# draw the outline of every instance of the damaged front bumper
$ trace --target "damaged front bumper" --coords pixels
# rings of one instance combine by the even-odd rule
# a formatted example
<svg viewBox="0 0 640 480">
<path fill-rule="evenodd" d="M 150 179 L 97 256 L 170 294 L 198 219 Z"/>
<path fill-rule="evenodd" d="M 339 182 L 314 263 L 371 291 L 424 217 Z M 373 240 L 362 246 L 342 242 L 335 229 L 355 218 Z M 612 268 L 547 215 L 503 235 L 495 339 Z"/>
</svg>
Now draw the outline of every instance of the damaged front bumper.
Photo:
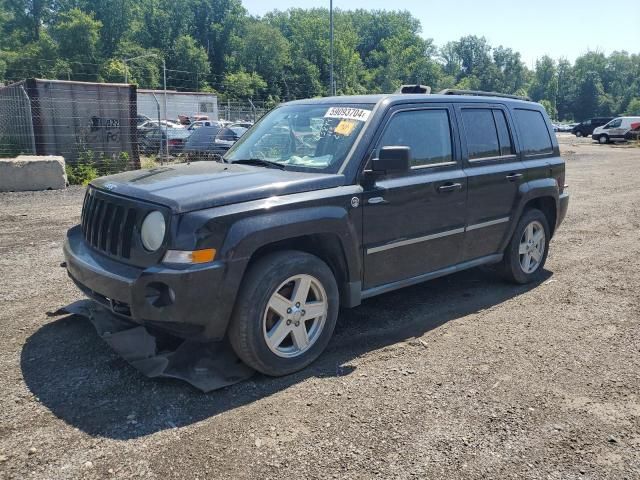
<svg viewBox="0 0 640 480">
<path fill-rule="evenodd" d="M 126 361 L 149 378 L 163 377 L 184 380 L 201 390 L 207 392 L 237 383 L 252 376 L 255 371 L 246 365 L 236 356 L 228 342 L 201 342 L 172 338 L 162 335 L 157 335 L 143 327 L 123 320 L 105 309 L 88 300 L 82 300 L 65 307 L 61 311 L 86 317 L 91 321 L 101 338 Z"/>
<path fill-rule="evenodd" d="M 230 277 L 232 271 L 226 263 L 219 261 L 204 265 L 194 265 L 179 269 L 158 265 L 147 268 L 139 268 L 114 260 L 96 251 L 85 242 L 80 227 L 76 226 L 68 231 L 64 249 L 67 272 L 76 285 L 90 298 L 115 314 L 128 320 L 187 339 L 218 341 L 224 338 L 235 299 L 234 282 Z"/>
</svg>

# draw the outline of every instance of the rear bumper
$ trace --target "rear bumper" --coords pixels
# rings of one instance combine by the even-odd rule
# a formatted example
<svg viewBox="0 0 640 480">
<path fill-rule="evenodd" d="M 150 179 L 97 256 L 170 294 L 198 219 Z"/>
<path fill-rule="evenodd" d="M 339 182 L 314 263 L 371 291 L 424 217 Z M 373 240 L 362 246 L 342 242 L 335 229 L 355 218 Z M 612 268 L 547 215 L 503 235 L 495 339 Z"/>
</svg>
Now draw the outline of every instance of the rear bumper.
<svg viewBox="0 0 640 480">
<path fill-rule="evenodd" d="M 181 337 L 208 340 L 220 340 L 224 337 L 235 299 L 235 291 L 230 292 L 228 286 L 236 282 L 225 282 L 230 270 L 226 263 L 220 262 L 180 269 L 176 269 L 158 265 L 146 269 L 130 266 L 106 257 L 92 249 L 84 240 L 79 226 L 68 230 L 64 248 L 67 272 L 76 285 L 91 299 L 111 309 L 114 313 L 140 324 L 162 330 Z"/>
<path fill-rule="evenodd" d="M 561 224 L 565 218 L 568 209 L 569 201 L 569 194 L 565 192 L 560 195 L 558 201 L 558 208 L 556 224 L 556 230 Z"/>
</svg>

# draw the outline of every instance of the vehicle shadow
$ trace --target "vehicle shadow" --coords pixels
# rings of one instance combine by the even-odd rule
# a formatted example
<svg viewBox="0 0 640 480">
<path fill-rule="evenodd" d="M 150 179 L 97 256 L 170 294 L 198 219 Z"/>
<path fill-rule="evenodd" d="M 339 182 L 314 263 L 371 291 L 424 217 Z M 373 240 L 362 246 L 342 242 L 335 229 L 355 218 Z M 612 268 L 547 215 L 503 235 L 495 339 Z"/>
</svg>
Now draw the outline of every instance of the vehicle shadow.
<svg viewBox="0 0 640 480">
<path fill-rule="evenodd" d="M 501 303 L 529 291 L 553 275 L 547 270 L 539 284 L 519 286 L 504 283 L 492 272 L 474 269 L 370 299 L 357 308 L 341 312 L 334 337 L 327 350 L 314 364 L 299 373 L 280 378 L 271 378 L 257 374 L 248 381 L 205 394 L 181 381 L 168 379 L 148 379 L 116 355 L 98 335 L 89 321 L 83 317 L 71 315 L 45 325 L 28 339 L 21 353 L 21 369 L 27 386 L 42 404 L 67 423 L 91 435 L 119 439 L 132 439 L 163 430 L 191 424 L 271 395 L 311 377 L 322 378 L 348 375 L 356 369 L 347 363 L 360 355 L 402 341 L 417 337 L 446 323 Z"/>
</svg>

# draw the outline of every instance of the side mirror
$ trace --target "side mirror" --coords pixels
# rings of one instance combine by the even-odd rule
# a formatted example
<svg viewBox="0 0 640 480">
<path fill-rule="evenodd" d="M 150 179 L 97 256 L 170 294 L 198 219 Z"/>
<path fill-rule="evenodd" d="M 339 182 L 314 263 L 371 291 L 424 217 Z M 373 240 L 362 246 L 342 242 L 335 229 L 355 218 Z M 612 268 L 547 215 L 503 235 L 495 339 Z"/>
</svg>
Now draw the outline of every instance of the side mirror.
<svg viewBox="0 0 640 480">
<path fill-rule="evenodd" d="M 382 174 L 401 173 L 409 171 L 411 158 L 411 151 L 410 147 L 404 146 L 387 146 L 381 148 L 379 154 L 378 158 L 372 160 L 371 164 L 373 172 Z"/>
</svg>

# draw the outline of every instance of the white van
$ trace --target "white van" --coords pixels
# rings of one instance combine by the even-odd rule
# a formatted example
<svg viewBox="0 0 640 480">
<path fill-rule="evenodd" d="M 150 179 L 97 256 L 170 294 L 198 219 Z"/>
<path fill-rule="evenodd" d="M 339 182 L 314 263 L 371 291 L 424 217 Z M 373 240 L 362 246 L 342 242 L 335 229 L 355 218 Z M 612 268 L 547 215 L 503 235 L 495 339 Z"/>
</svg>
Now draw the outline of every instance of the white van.
<svg viewBox="0 0 640 480">
<path fill-rule="evenodd" d="M 627 117 L 619 117 L 615 118 L 606 124 L 597 128 L 593 131 L 592 138 L 602 144 L 608 143 L 612 141 L 624 141 L 625 134 L 632 128 L 631 125 L 640 121 L 640 116 L 629 116 Z"/>
</svg>

